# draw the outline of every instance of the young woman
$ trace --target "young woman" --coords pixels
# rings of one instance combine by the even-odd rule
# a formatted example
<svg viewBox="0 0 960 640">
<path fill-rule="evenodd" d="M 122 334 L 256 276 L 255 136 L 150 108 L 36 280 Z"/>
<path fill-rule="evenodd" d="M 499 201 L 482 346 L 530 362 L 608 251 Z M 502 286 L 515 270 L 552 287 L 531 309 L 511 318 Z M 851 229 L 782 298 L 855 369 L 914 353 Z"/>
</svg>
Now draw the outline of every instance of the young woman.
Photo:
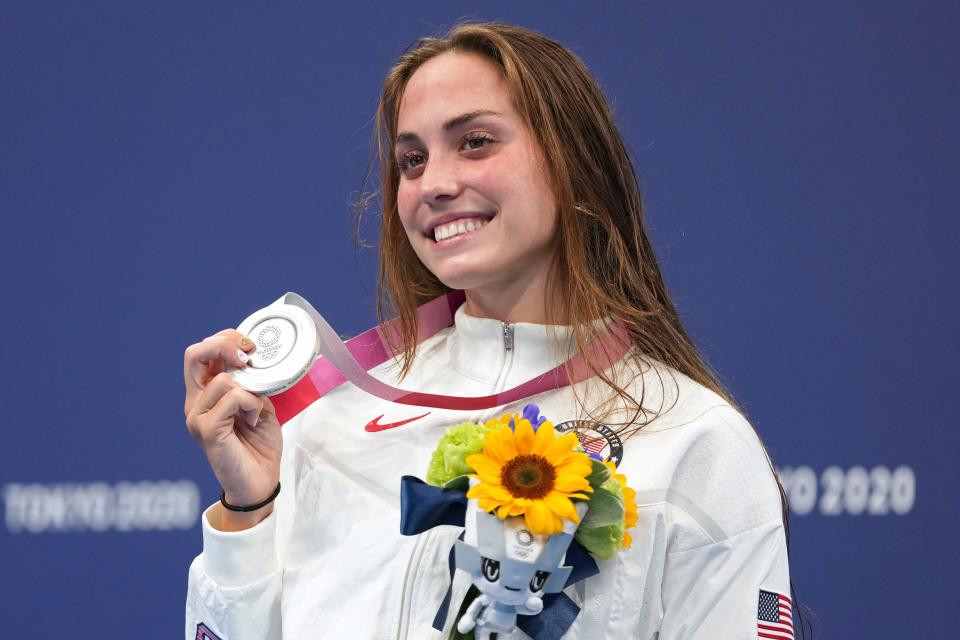
<svg viewBox="0 0 960 640">
<path fill-rule="evenodd" d="M 378 377 L 416 391 L 478 397 L 514 387 L 565 362 L 614 322 L 627 329 L 632 347 L 613 367 L 591 362 L 595 377 L 529 398 L 556 424 L 572 421 L 602 439 L 637 492 L 638 521 L 630 548 L 600 564 L 600 573 L 567 592 L 582 610 L 563 638 L 788 638 L 789 614 L 773 627 L 764 608 L 790 606 L 785 510 L 777 482 L 762 443 L 702 361 L 672 305 L 644 227 L 634 170 L 603 95 L 582 63 L 563 46 L 525 29 L 497 24 L 458 25 L 444 39 L 423 39 L 397 62 L 386 78 L 376 121 L 382 185 L 381 290 L 403 326 L 397 361 L 373 370 Z M 212 505 L 203 516 L 204 551 L 191 565 L 186 620 L 187 638 L 432 638 L 447 637 L 455 620 L 450 613 L 443 634 L 430 627 L 449 584 L 448 555 L 459 530 L 443 526 L 411 538 L 399 535 L 399 477 L 424 474 L 433 448 L 447 427 L 468 420 L 479 422 L 520 410 L 522 404 L 481 411 L 424 410 L 379 400 L 346 383 L 311 405 L 281 429 L 270 401 L 241 390 L 223 372 L 225 365 L 243 367 L 254 344 L 234 330 L 226 330 L 186 349 L 185 366 L 187 424 L 209 459 L 229 505 L 256 505 L 283 483 L 277 500 L 246 514 Z M 417 345 L 416 307 L 453 289 L 466 292 L 453 325 Z M 453 580 L 453 613 L 469 585 L 465 575 Z M 372 432 L 363 427 L 379 420 L 400 426 Z"/>
</svg>

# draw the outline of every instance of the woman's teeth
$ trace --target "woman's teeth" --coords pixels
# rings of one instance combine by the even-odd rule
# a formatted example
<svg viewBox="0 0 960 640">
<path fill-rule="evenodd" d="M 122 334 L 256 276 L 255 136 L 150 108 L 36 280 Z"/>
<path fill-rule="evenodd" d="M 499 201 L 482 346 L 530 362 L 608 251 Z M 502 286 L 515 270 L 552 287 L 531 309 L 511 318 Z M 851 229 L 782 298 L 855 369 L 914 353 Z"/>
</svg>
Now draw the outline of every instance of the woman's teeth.
<svg viewBox="0 0 960 640">
<path fill-rule="evenodd" d="M 448 224 L 440 225 L 434 229 L 434 239 L 437 242 L 477 230 L 486 225 L 488 221 L 484 219 L 462 219 Z"/>
</svg>

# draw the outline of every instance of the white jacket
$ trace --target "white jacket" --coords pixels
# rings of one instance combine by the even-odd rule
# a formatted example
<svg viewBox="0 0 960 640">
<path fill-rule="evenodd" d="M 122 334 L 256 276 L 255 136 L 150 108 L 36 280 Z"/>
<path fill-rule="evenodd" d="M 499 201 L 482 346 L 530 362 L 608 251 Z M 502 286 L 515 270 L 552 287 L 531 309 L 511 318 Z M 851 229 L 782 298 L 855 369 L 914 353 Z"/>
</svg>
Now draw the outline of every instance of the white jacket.
<svg viewBox="0 0 960 640">
<path fill-rule="evenodd" d="M 318 400 L 283 427 L 282 490 L 273 513 L 254 528 L 234 533 L 217 532 L 203 515 L 203 551 L 190 566 L 184 637 L 229 640 L 355 638 L 420 640 L 446 637 L 469 581 L 458 571 L 444 635 L 430 626 L 449 584 L 448 553 L 460 529 L 444 525 L 410 538 L 399 532 L 399 491 L 401 475 L 425 476 L 431 453 L 446 428 L 466 420 L 481 422 L 508 412 L 519 412 L 525 403 L 475 413 L 397 405 L 370 396 L 347 383 Z M 656 363 L 639 372 L 628 368 L 618 374 L 649 410 L 670 409 L 624 442 L 620 470 L 636 490 L 640 522 L 631 532 L 634 544 L 609 561 L 599 561 L 600 573 L 565 590 L 582 610 L 564 639 L 756 639 L 759 591 L 790 595 L 787 557 L 779 496 L 766 453 L 750 425 L 724 399 L 682 375 Z M 564 361 L 547 326 L 472 318 L 460 307 L 454 325 L 424 342 L 410 375 L 400 384 L 387 364 L 371 373 L 407 389 L 453 395 L 486 395 L 516 386 Z M 570 387 L 530 397 L 554 424 L 583 418 Z M 575 386 L 587 405 L 606 389 L 593 380 Z M 375 418 L 382 424 L 421 417 L 400 426 L 371 434 L 363 428 Z M 554 327 L 562 344 L 569 330 Z"/>
</svg>

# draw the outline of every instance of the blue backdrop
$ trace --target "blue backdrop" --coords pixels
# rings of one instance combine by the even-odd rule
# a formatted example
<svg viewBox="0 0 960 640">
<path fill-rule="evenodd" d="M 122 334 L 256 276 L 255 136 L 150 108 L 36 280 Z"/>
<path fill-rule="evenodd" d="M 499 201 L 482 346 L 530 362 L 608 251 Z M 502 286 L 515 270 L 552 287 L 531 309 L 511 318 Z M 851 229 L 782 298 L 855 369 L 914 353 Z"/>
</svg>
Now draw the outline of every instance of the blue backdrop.
<svg viewBox="0 0 960 640">
<path fill-rule="evenodd" d="M 800 599 L 816 611 L 826 638 L 895 638 L 952 636 L 958 560 L 956 499 L 958 434 L 950 404 L 957 394 L 958 150 L 960 11 L 953 2 L 791 3 L 562 2 L 349 4 L 233 2 L 167 3 L 5 1 L 0 8 L 0 179 L 4 425 L 0 458 L 3 637 L 180 637 L 188 562 L 200 550 L 199 512 L 219 491 L 203 457 L 183 425 L 181 365 L 184 346 L 239 320 L 288 289 L 302 292 L 346 335 L 373 323 L 374 253 L 357 251 L 351 239 L 350 202 L 361 186 L 379 83 L 392 61 L 410 41 L 465 16 L 518 22 L 561 40 L 582 56 L 606 89 L 638 164 L 658 254 L 687 325 L 765 438 L 793 502 L 793 575 Z"/>
</svg>

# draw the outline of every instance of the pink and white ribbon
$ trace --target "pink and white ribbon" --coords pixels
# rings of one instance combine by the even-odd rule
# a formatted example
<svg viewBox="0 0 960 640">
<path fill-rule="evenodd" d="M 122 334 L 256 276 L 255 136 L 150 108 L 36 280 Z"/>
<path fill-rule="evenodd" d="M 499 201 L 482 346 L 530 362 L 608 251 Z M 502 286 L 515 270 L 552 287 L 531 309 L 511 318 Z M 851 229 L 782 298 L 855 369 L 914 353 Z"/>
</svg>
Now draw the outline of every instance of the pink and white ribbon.
<svg viewBox="0 0 960 640">
<path fill-rule="evenodd" d="M 560 388 L 587 379 L 593 375 L 588 360 L 602 371 L 621 359 L 632 343 L 623 325 L 614 324 L 590 343 L 583 352 L 543 374 L 510 389 L 486 396 L 455 396 L 409 391 L 389 385 L 369 374 L 370 370 L 395 356 L 383 334 L 384 329 L 378 325 L 345 342 L 310 304 L 295 294 L 287 294 L 287 300 L 307 310 L 316 324 L 320 343 L 320 355 L 302 380 L 289 389 L 271 398 L 276 408 L 279 421 L 283 423 L 294 417 L 310 404 L 330 391 L 348 381 L 369 394 L 394 403 L 433 408 L 470 411 L 487 409 L 509 404 L 540 393 Z M 417 314 L 419 335 L 418 344 L 453 324 L 455 310 L 466 300 L 463 291 L 453 291 L 418 307 Z M 398 319 L 386 323 L 385 331 L 398 332 Z"/>
</svg>

